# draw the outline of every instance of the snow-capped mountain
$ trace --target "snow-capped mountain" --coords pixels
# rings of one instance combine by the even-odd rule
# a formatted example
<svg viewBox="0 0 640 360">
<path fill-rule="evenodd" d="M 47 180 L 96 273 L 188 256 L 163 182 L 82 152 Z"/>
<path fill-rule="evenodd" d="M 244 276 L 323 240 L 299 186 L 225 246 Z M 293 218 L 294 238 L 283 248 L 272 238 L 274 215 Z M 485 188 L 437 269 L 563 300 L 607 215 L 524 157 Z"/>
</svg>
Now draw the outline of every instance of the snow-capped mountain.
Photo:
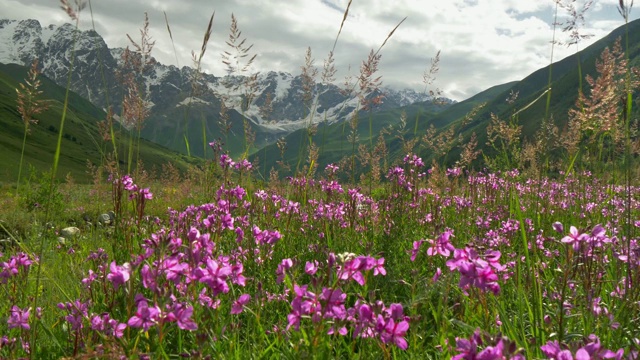
<svg viewBox="0 0 640 360">
<path fill-rule="evenodd" d="M 205 126 L 206 137 L 211 140 L 221 137 L 220 123 L 220 110 L 221 100 L 230 111 L 231 135 L 243 136 L 242 119 L 248 119 L 256 136 L 256 146 L 275 141 L 279 137 L 312 123 L 341 121 L 348 118 L 359 107 L 360 99 L 354 91 L 348 95 L 334 84 L 316 84 L 311 94 L 311 99 L 305 96 L 302 76 L 281 72 L 260 73 L 254 78 L 243 76 L 232 76 L 220 77 L 204 73 L 197 74 L 194 68 L 165 65 L 154 61 L 138 79 L 147 97 L 150 114 L 142 132 L 143 137 L 178 150 L 184 150 L 182 136 L 175 135 L 186 130 L 188 139 L 202 143 L 202 126 Z M 109 49 L 102 37 L 94 31 L 78 31 L 70 24 L 42 27 L 37 20 L 0 20 L 0 63 L 16 63 L 28 67 L 35 58 L 39 59 L 42 72 L 61 86 L 66 86 L 71 71 L 71 89 L 103 109 L 112 106 L 118 114 L 124 91 L 118 76 L 123 60 L 124 48 Z M 383 102 L 371 111 L 378 111 L 431 100 L 429 96 L 409 89 L 400 91 L 384 88 L 371 96 L 384 95 Z M 247 107 L 246 102 L 247 98 L 251 100 Z M 195 78 L 198 86 L 193 87 Z M 200 149 L 195 154 L 206 150 Z"/>
</svg>

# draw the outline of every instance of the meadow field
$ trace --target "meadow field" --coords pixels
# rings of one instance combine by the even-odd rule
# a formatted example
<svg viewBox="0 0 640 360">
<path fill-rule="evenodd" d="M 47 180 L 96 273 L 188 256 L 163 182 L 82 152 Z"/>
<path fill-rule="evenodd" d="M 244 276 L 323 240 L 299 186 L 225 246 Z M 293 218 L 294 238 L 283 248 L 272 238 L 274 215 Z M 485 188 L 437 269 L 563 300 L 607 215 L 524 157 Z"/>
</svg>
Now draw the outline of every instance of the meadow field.
<svg viewBox="0 0 640 360">
<path fill-rule="evenodd" d="M 29 171 L 20 160 L 18 182 L 4 184 L 0 191 L 0 358 L 64 359 L 139 358 L 435 359 L 640 359 L 640 187 L 637 160 L 640 144 L 637 129 L 638 70 L 625 61 L 624 38 L 601 56 L 597 76 L 585 80 L 586 93 L 580 92 L 565 127 L 559 129 L 545 112 L 540 130 L 529 140 L 522 135 L 517 112 L 509 119 L 492 118 L 484 136 L 491 151 L 483 151 L 476 140 L 457 145 L 456 159 L 451 155 L 457 134 L 474 116 L 444 130 L 418 129 L 400 134 L 395 144 L 404 154 L 396 159 L 383 141 L 356 146 L 355 125 L 344 140 L 354 144 L 342 161 L 317 168 L 322 146 L 311 141 L 297 162 L 259 174 L 259 165 L 248 161 L 252 135 L 247 132 L 245 156 L 232 158 L 219 140 L 208 141 L 209 160 L 194 160 L 185 171 L 168 164 L 152 171 L 139 161 L 136 166 L 122 167 L 116 151 L 103 153 L 103 162 L 86 169 L 91 182 L 60 181 L 57 174 L 65 116 L 62 112 L 52 168 L 47 172 Z M 28 141 L 29 126 L 44 108 L 35 66 L 21 88 L 16 106 L 25 124 L 23 148 Z M 376 84 L 377 51 L 362 63 L 359 85 L 365 106 Z M 126 146 L 113 140 L 113 121 L 104 122 L 105 142 L 114 148 Z M 61 1 L 72 21 L 83 10 L 79 2 Z M 145 114 L 131 97 L 123 108 L 134 119 Z M 136 160 L 135 126 L 124 153 Z M 619 8 L 625 22 L 633 5 L 621 0 Z M 209 23 L 202 49 L 202 56 L 212 27 Z M 431 154 L 427 162 L 419 154 L 427 149 Z M 133 76 L 123 86 L 136 86 Z"/>
</svg>

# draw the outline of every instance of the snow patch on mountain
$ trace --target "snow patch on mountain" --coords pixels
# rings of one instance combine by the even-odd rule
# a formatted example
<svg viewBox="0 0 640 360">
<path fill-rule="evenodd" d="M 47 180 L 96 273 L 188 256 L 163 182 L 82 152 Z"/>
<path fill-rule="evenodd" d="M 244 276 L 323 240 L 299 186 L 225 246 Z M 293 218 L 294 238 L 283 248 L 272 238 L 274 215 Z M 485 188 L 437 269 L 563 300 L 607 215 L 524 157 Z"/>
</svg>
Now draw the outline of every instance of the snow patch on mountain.
<svg viewBox="0 0 640 360">
<path fill-rule="evenodd" d="M 184 100 L 177 104 L 177 106 L 189 106 L 193 104 L 198 104 L 211 105 L 211 103 L 199 98 L 195 97 L 188 97 L 184 99 Z"/>
</svg>

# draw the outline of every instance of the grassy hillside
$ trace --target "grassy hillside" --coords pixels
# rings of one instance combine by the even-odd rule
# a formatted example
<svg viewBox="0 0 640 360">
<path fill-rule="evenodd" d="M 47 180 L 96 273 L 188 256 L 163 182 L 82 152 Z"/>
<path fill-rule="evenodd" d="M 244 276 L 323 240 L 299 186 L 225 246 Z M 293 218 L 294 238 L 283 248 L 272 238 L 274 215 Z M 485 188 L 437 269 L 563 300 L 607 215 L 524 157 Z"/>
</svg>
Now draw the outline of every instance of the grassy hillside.
<svg viewBox="0 0 640 360">
<path fill-rule="evenodd" d="M 97 124 L 107 116 L 104 112 L 74 93 L 70 93 L 66 123 L 65 121 L 62 146 L 58 175 L 62 179 L 69 173 L 76 181 L 83 182 L 90 180 L 87 171 L 87 161 L 97 164 L 102 163 L 104 156 L 112 152 L 112 144 L 103 142 L 100 137 Z M 28 69 L 14 64 L 0 64 L 0 126 L 3 130 L 0 134 L 0 181 L 11 183 L 17 179 L 24 132 L 24 125 L 16 108 L 16 89 L 27 73 Z M 30 165 L 39 171 L 49 170 L 53 161 L 63 107 L 65 90 L 41 76 L 43 94 L 41 98 L 49 101 L 49 109 L 36 117 L 38 124 L 30 126 L 31 132 L 28 136 L 23 169 L 23 175 Z M 146 169 L 159 168 L 170 161 L 180 169 L 186 169 L 189 160 L 185 157 L 156 144 L 142 140 L 140 146 L 140 157 Z M 126 169 L 126 163 L 129 138 L 126 130 L 118 127 L 116 136 L 119 153 L 120 165 Z"/>
</svg>

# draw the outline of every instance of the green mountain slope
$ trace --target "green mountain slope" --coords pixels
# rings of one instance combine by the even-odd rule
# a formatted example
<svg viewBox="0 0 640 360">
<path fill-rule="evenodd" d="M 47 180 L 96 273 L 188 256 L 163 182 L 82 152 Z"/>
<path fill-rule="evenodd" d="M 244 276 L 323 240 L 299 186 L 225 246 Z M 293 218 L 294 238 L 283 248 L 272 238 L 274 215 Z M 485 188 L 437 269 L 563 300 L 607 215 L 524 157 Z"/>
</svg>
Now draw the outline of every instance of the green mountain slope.
<svg viewBox="0 0 640 360">
<path fill-rule="evenodd" d="M 61 179 L 70 174 L 76 181 L 85 182 L 90 180 L 87 170 L 87 160 L 97 165 L 102 162 L 103 154 L 112 153 L 111 144 L 102 142 L 97 123 L 106 117 L 105 113 L 75 93 L 70 93 L 67 117 L 64 127 L 63 138 L 58 174 Z M 26 76 L 28 69 L 14 64 L 0 64 L 0 139 L 0 182 L 13 182 L 17 179 L 24 132 L 24 125 L 16 108 L 16 89 Z M 39 171 L 50 170 L 53 161 L 64 100 L 65 90 L 41 75 L 42 85 L 40 89 L 44 91 L 41 98 L 49 101 L 49 109 L 36 117 L 38 124 L 30 126 L 31 132 L 28 136 L 23 169 L 25 175 L 30 165 Z M 154 167 L 159 170 L 163 164 L 171 162 L 180 169 L 185 169 L 188 163 L 186 157 L 142 139 L 140 147 L 140 157 L 147 171 Z M 126 129 L 117 127 L 117 144 L 119 151 L 120 166 L 126 168 L 126 163 L 129 138 Z"/>
<path fill-rule="evenodd" d="M 540 127 L 545 114 L 547 94 L 540 97 L 548 88 L 550 65 L 532 73 L 521 81 L 506 89 L 488 104 L 462 131 L 464 138 L 468 139 L 471 133 L 475 132 L 478 136 L 478 143 L 483 146 L 486 142 L 486 131 L 492 112 L 504 120 L 508 120 L 514 113 L 518 112 L 517 118 L 518 124 L 523 126 L 522 133 L 526 138 L 531 138 Z M 561 131 L 567 124 L 569 110 L 575 107 L 579 91 L 579 79 L 578 58 L 581 62 L 583 92 L 587 95 L 590 91 L 584 77 L 590 75 L 595 78 L 598 76 L 595 65 L 603 50 L 608 47 L 611 49 L 618 38 L 622 39 L 624 43 L 627 30 L 624 25 L 603 38 L 576 54 L 572 55 L 551 65 L 552 75 L 552 82 L 550 90 L 549 115 Z M 629 23 L 628 32 L 628 54 L 631 66 L 640 66 L 640 19 Z M 509 104 L 505 101 L 512 92 L 518 94 L 518 98 L 513 104 Z M 485 146 L 482 151 L 492 153 Z"/>
</svg>

